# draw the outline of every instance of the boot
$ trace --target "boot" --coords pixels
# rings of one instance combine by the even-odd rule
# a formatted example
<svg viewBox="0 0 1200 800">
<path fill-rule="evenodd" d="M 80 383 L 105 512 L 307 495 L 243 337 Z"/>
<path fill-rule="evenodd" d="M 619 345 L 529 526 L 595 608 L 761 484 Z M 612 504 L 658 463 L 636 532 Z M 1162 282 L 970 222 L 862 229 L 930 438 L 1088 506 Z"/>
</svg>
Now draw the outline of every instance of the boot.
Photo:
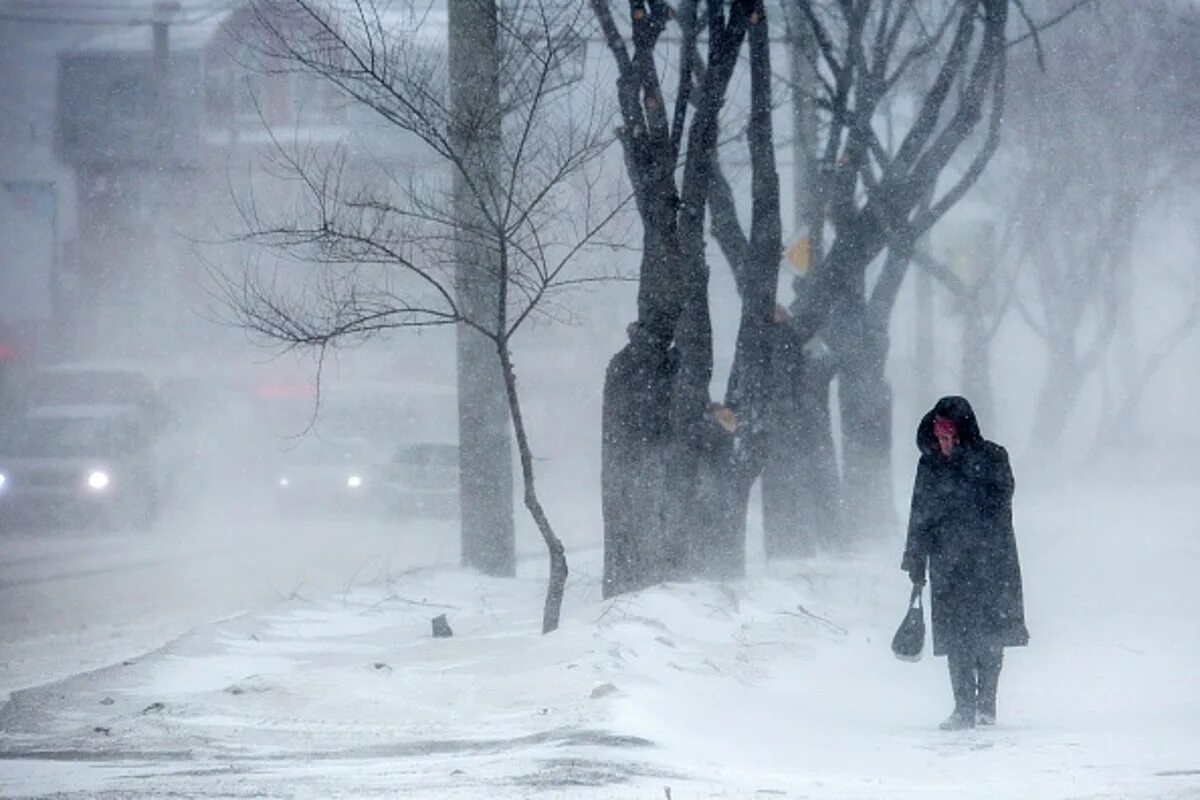
<svg viewBox="0 0 1200 800">
<path fill-rule="evenodd" d="M 952 651 L 947 654 L 947 661 L 955 704 L 955 711 L 938 727 L 942 730 L 959 730 L 975 727 L 978 691 L 976 660 L 970 652 Z"/>
<path fill-rule="evenodd" d="M 956 708 L 954 712 L 944 721 L 939 725 L 939 729 L 945 731 L 952 731 L 975 728 L 976 723 L 976 716 L 974 710 L 962 709 Z"/>
<path fill-rule="evenodd" d="M 980 653 L 978 661 L 978 697 L 977 701 L 978 713 L 977 721 L 979 725 L 988 726 L 996 725 L 996 701 L 999 677 L 1003 660 L 1003 649 L 995 648 Z"/>
</svg>

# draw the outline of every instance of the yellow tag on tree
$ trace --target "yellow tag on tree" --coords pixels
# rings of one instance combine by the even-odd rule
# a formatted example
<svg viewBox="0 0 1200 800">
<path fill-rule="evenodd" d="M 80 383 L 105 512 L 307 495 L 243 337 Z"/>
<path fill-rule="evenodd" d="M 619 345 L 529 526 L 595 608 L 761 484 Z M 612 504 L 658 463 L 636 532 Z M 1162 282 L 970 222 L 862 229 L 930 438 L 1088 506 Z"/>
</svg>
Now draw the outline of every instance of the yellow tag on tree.
<svg viewBox="0 0 1200 800">
<path fill-rule="evenodd" d="M 723 405 L 717 404 L 712 412 L 714 417 L 717 422 L 726 432 L 731 434 L 735 432 L 737 427 L 737 418 L 735 412 L 731 409 Z"/>
<path fill-rule="evenodd" d="M 795 244 L 788 248 L 785 255 L 787 259 L 792 265 L 801 275 L 805 275 L 810 268 L 811 260 L 811 246 L 810 237 L 804 236 L 799 239 Z"/>
</svg>

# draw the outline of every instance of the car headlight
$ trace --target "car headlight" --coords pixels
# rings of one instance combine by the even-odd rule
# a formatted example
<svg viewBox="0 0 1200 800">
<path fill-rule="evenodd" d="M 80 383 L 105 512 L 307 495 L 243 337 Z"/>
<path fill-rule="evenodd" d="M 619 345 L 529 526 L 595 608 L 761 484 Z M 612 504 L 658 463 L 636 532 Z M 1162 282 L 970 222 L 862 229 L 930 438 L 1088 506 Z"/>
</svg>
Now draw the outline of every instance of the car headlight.
<svg viewBox="0 0 1200 800">
<path fill-rule="evenodd" d="M 0 473 L 0 491 L 3 491 L 7 483 L 7 477 L 4 473 Z"/>
<path fill-rule="evenodd" d="M 351 475 L 347 480 L 347 486 L 351 489 L 356 489 L 361 487 L 363 483 L 361 476 L 357 475 Z"/>
<path fill-rule="evenodd" d="M 103 491 L 110 485 L 111 481 L 110 477 L 104 470 L 93 470 L 88 475 L 86 481 L 88 487 L 95 491 Z"/>
<path fill-rule="evenodd" d="M 289 478 L 285 476 L 279 478 L 278 484 L 280 488 L 288 488 L 291 484 Z"/>
</svg>

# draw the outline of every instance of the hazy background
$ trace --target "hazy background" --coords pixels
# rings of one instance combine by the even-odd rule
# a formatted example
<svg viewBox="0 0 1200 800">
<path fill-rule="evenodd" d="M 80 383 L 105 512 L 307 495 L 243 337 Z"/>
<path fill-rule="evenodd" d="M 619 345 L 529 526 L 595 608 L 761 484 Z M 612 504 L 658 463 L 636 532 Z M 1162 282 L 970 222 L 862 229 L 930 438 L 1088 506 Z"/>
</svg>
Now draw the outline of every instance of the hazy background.
<svg viewBox="0 0 1200 800">
<path fill-rule="evenodd" d="M 223 0 L 188 0 L 169 26 L 170 80 L 178 82 L 168 137 L 183 137 L 185 158 L 168 164 L 133 164 L 131 156 L 161 133 L 139 123 L 140 82 L 152 68 L 153 3 L 130 0 L 3 0 L 0 4 L 0 327 L 0 335 L 16 356 L 1 363 L 10 392 L 37 365 L 65 360 L 122 359 L 191 376 L 213 391 L 192 431 L 212 450 L 220 480 L 178 497 L 159 531 L 185 553 L 200 536 L 267 543 L 254 557 L 267 560 L 290 546 L 264 509 L 274 479 L 271 466 L 309 426 L 315 399 L 306 389 L 317 369 L 311 353 L 280 354 L 229 325 L 209 291 L 208 272 L 271 256 L 217 243 L 240 232 L 235 199 L 251 189 L 264 207 L 288 202 L 287 190 L 270 176 L 264 120 L 295 141 L 346 141 L 367 164 L 375 157 L 436 169 L 413 142 L 380 130 L 360 111 L 297 81 L 280 97 L 242 66 L 219 30 L 240 4 Z M 1127 435 L 1098 446 L 1101 422 L 1138 380 L 1139 368 L 1181 324 L 1200 283 L 1200 204 L 1185 133 L 1176 133 L 1171 160 L 1146 162 L 1139 157 L 1162 144 L 1136 144 L 1132 170 L 1169 177 L 1140 200 L 1131 233 L 1126 314 L 1111 349 L 1080 386 L 1080 399 L 1051 446 L 1032 435 L 1048 354 L 1018 306 L 1035 306 L 1037 263 L 1025 264 L 991 349 L 994 404 L 980 419 L 984 434 L 1008 446 L 1015 458 L 1018 487 L 1055 486 L 1067 478 L 1123 484 L 1195 482 L 1200 475 L 1196 421 L 1200 338 L 1190 333 L 1157 370 L 1134 412 L 1114 423 Z M 517 337 L 515 354 L 544 504 L 569 550 L 598 547 L 602 536 L 599 493 L 600 397 L 606 362 L 625 342 L 625 325 L 635 317 L 636 283 L 619 281 L 582 289 L 560 299 L 554 319 L 539 319 Z M 894 313 L 889 371 L 894 389 L 896 508 L 904 516 L 916 455 L 912 440 L 917 419 L 941 395 L 963 391 L 960 358 L 962 318 L 949 294 L 933 289 L 933 352 L 919 352 L 913 269 Z M 327 395 L 436 396 L 453 391 L 453 332 L 438 330 L 396 335 L 328 355 L 322 376 Z M 1019 101 L 1001 148 L 980 183 L 931 236 L 931 249 L 949 262 L 982 219 L 1003 235 L 1004 204 L 1023 187 L 1023 147 L 1041 135 L 1032 123 L 1022 131 Z M 716 359 L 714 397 L 722 394 L 737 325 L 738 300 L 719 250 L 710 244 Z M 1100 119 L 1140 127 L 1147 75 L 1114 69 L 1088 98 Z M 1047 72 L 1029 70 L 1029 47 L 1014 50 L 1012 95 L 1073 65 L 1057 55 L 1060 30 L 1046 32 Z M 577 103 L 612 96 L 611 56 L 592 40 Z M 786 96 L 781 90 L 776 124 L 788 240 L 790 150 Z M 1080 24 L 1099 40 L 1120 26 L 1116 0 L 1079 12 Z M 542 543 L 517 501 L 518 553 L 535 556 Z M 1196 107 L 1197 83 L 1180 82 L 1172 92 L 1185 123 Z M 366 528 L 340 520 L 311 534 L 347 540 Z M 635 276 L 638 254 L 613 250 L 605 265 Z M 444 403 L 434 400 L 421 427 L 454 426 Z M 452 562 L 458 553 L 453 526 L 441 526 L 438 556 Z M 1174 51 L 1163 61 L 1193 75 L 1199 50 Z M 127 118 L 127 131 L 105 116 L 106 134 L 90 137 L 88 125 L 102 113 Z M 64 98 L 62 57 L 74 58 L 75 93 Z M 607 155 L 614 188 L 620 189 L 623 166 L 615 143 Z M 616 228 L 636 248 L 641 234 L 629 218 Z M 730 176 L 744 187 L 749 170 L 732 157 Z M 256 86 L 267 100 L 260 109 L 247 105 L 246 95 Z M 1084 134 L 1074 149 L 1093 152 L 1097 145 Z M 1183 14 L 1188 4 L 1162 2 L 1162 9 Z M 1086 187 L 1063 202 L 1086 205 Z M 743 75 L 730 93 L 736 99 L 748 83 Z M 760 533 L 751 510 L 751 550 Z M 785 264 L 780 300 L 791 292 Z M 1096 224 L 1081 211 L 1075 225 Z M 1073 216 L 1055 224 L 1066 234 Z M 184 527 L 196 535 L 170 536 Z"/>
</svg>

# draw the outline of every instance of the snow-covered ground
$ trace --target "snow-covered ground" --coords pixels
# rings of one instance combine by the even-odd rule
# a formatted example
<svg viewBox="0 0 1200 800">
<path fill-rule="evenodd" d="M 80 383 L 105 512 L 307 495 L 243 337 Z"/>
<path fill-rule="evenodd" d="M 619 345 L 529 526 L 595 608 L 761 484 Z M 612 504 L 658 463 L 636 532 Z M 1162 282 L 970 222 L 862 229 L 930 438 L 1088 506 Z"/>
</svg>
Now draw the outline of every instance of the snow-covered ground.
<svg viewBox="0 0 1200 800">
<path fill-rule="evenodd" d="M 319 598 L 350 585 L 403 569 L 457 562 L 458 544 L 454 522 L 424 523 L 418 527 L 386 524 L 365 519 L 283 519 L 261 511 L 222 512 L 212 506 L 200 512 L 173 510 L 149 531 L 57 530 L 5 530 L 0 536 L 0 704 L 14 691 L 112 664 L 153 650 L 201 624 L 274 605 L 291 596 Z"/>
<path fill-rule="evenodd" d="M 274 608 L 202 625 L 153 652 L 40 688 L 17 692 L 0 714 L 0 794 L 9 797 L 177 797 L 666 798 L 1200 798 L 1200 497 L 1194 478 L 1138 483 L 1136 475 L 1038 487 L 1018 473 L 1017 530 L 1024 566 L 1031 647 L 1007 652 L 996 729 L 947 734 L 936 730 L 951 704 L 944 659 L 898 662 L 887 647 L 909 594 L 896 540 L 865 545 L 852 555 L 766 565 L 752 550 L 749 578 L 732 584 L 669 584 L 608 602 L 599 598 L 599 551 L 574 549 L 562 628 L 548 637 L 538 634 L 545 560 L 529 555 L 516 581 L 495 580 L 443 565 L 368 576 L 320 596 L 294 596 Z M 455 637 L 432 639 L 429 619 L 445 612 Z"/>
</svg>

